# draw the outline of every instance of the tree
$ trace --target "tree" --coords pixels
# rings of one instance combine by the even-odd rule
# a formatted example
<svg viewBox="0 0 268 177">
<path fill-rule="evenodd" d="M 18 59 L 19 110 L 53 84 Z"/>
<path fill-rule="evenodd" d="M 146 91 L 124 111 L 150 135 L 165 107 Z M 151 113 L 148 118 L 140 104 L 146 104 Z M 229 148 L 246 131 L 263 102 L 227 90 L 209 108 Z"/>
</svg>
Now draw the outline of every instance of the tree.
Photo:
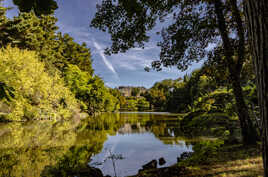
<svg viewBox="0 0 268 177">
<path fill-rule="evenodd" d="M 140 89 L 136 87 L 135 87 L 133 88 L 132 88 L 131 92 L 131 96 L 136 97 L 139 95 L 140 91 Z"/>
<path fill-rule="evenodd" d="M 250 39 L 251 48 L 251 52 L 253 56 L 257 81 L 258 99 L 260 107 L 261 123 L 261 129 L 263 152 L 264 176 L 267 177 L 268 175 L 268 99 L 267 95 L 268 91 L 268 67 L 267 63 L 268 57 L 268 14 L 267 16 L 268 8 L 268 4 L 267 0 L 257 0 L 259 1 L 251 0 L 244 0 L 246 18 L 247 20 L 248 32 Z"/>
<path fill-rule="evenodd" d="M 30 120 L 34 118 L 40 118 L 42 117 L 52 119 L 71 118 L 74 110 L 78 107 L 76 100 L 71 92 L 64 84 L 58 73 L 54 73 L 54 76 L 50 76 L 46 71 L 44 63 L 40 62 L 36 53 L 31 51 L 22 50 L 8 46 L 5 50 L 3 47 L 0 51 L 0 92 L 4 88 L 5 92 L 4 95 L 0 94 L 0 104 L 6 105 L 5 112 L 8 114 L 4 117 L 9 120 L 22 120 L 26 119 Z"/>
<path fill-rule="evenodd" d="M 17 16 L 12 19 L 7 20 L 2 26 L 1 30 L 2 34 L 1 38 L 0 47 L 7 46 L 9 44 L 18 48 L 23 49 L 33 50 L 38 52 L 42 61 L 46 62 L 54 63 L 56 58 L 60 58 L 58 56 L 59 40 L 56 40 L 56 31 L 58 28 L 56 24 L 57 19 L 52 16 L 43 16 L 39 18 L 32 12 L 28 13 L 21 13 Z"/>
<path fill-rule="evenodd" d="M 232 87 L 236 102 L 237 112 L 240 122 L 244 144 L 256 144 L 258 136 L 249 115 L 247 106 L 245 103 L 240 81 L 241 81 L 241 72 L 245 57 L 245 50 L 246 38 L 242 13 L 239 9 L 241 5 L 241 1 L 233 0 L 221 1 L 223 0 L 216 0 L 212 1 L 208 0 L 201 1 L 189 0 L 180 1 L 172 0 L 157 0 L 153 1 L 137 0 L 120 0 L 116 1 L 108 0 L 103 0 L 101 5 L 97 5 L 97 11 L 94 18 L 91 23 L 91 26 L 110 33 L 112 41 L 112 46 L 106 50 L 106 54 L 125 52 L 129 49 L 135 47 L 144 47 L 145 42 L 149 41 L 148 31 L 152 30 L 158 20 L 162 23 L 169 15 L 173 16 L 172 24 L 168 23 L 168 27 L 163 28 L 161 32 L 163 40 L 157 44 L 161 47 L 160 59 L 152 63 L 152 67 L 157 70 L 161 70 L 162 67 L 177 66 L 178 69 L 185 70 L 193 63 L 208 58 L 217 62 L 224 62 L 229 71 L 228 78 Z M 213 45 L 217 47 L 210 47 Z"/>
<path fill-rule="evenodd" d="M 54 12 L 58 7 L 56 2 L 55 1 L 55 0 L 20 0 L 13 0 L 13 3 L 18 6 L 18 7 L 21 12 L 29 12 L 33 10 L 37 16 L 45 15 L 49 15 L 54 13 Z"/>
<path fill-rule="evenodd" d="M 150 106 L 150 104 L 146 99 L 142 97 L 143 98 L 139 98 L 137 101 L 137 105 L 138 111 L 144 111 L 149 110 Z"/>
<path fill-rule="evenodd" d="M 114 111 L 118 109 L 117 104 L 117 98 L 112 95 L 109 91 L 108 88 L 105 87 L 103 82 L 100 78 L 96 76 L 92 76 L 89 72 L 87 72 L 80 70 L 78 66 L 70 64 L 64 73 L 65 74 L 64 78 L 67 85 L 75 96 L 80 102 L 82 110 L 88 112 L 89 114 L 93 114 L 97 112 L 107 111 L 108 112 Z"/>
<path fill-rule="evenodd" d="M 26 49 L 33 50 L 38 52 L 41 59 L 43 61 L 48 65 L 56 66 L 56 68 L 63 72 L 69 64 L 76 65 L 83 71 L 89 72 L 91 76 L 94 72 L 91 65 L 91 54 L 85 43 L 81 45 L 75 42 L 74 39 L 67 34 L 57 33 L 58 28 L 56 24 L 57 19 L 53 15 L 42 16 L 38 18 L 33 12 L 28 13 L 20 13 L 20 15 L 11 20 L 3 19 L 3 24 L 1 29 L 2 33 L 0 35 L 0 47 L 5 46 L 9 44 L 13 46 L 19 47 L 21 49 Z M 1 21 L 0 24 L 1 27 Z"/>
<path fill-rule="evenodd" d="M 62 58 L 63 58 L 61 62 L 61 63 L 65 63 L 62 65 L 70 64 L 77 65 L 82 71 L 86 71 L 87 72 L 91 75 L 93 75 L 94 70 L 93 70 L 92 66 L 90 49 L 88 48 L 87 47 L 85 43 L 82 43 L 82 45 L 79 44 L 73 41 L 75 40 L 67 34 L 61 35 L 63 34 L 59 33 L 57 34 L 57 38 L 60 42 L 59 46 Z M 62 68 L 63 70 L 65 69 L 63 68 Z"/>
<path fill-rule="evenodd" d="M 73 93 L 80 103 L 82 110 L 88 111 L 89 113 L 93 113 L 101 111 L 113 111 L 119 109 L 117 102 L 117 98 L 112 95 L 109 90 L 104 86 L 104 82 L 98 77 L 93 75 L 94 71 L 92 67 L 92 63 L 90 50 L 85 43 L 81 44 L 76 43 L 73 38 L 67 34 L 57 33 L 58 28 L 56 24 L 57 19 L 52 15 L 41 15 L 37 17 L 33 11 L 29 12 L 23 12 L 11 19 L 6 18 L 5 13 L 6 9 L 0 5 L 0 47 L 5 47 L 9 45 L 13 47 L 34 51 L 38 56 L 39 61 L 45 64 L 46 73 L 53 78 L 56 74 L 61 76 L 65 82 L 65 83 Z M 0 90 L 4 90 L 5 94 L 1 94 L 0 97 L 4 97 L 8 99 L 12 96 L 12 90 L 4 85 L 5 83 L 0 81 Z"/>
</svg>

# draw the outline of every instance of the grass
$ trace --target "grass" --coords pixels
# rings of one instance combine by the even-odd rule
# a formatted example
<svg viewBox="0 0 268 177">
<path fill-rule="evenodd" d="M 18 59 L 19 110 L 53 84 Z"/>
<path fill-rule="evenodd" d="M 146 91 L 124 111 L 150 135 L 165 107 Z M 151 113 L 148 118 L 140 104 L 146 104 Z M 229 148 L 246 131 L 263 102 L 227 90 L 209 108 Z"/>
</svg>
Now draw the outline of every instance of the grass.
<svg viewBox="0 0 268 177">
<path fill-rule="evenodd" d="M 186 167 L 189 169 L 188 174 L 185 174 L 185 176 L 190 177 L 209 176 L 222 177 L 258 177 L 263 176 L 262 160 L 261 157 L 248 157 L 250 158 L 239 160 L 233 160 L 225 162 L 212 164 L 213 165 L 205 165 L 197 167 Z"/>
<path fill-rule="evenodd" d="M 255 146 L 247 147 L 238 144 L 236 145 L 224 145 L 219 151 L 217 155 L 208 162 L 208 160 L 202 164 L 198 164 L 193 166 L 181 167 L 177 164 L 173 166 L 167 168 L 153 169 L 139 173 L 138 175 L 135 175 L 135 177 L 163 177 L 161 176 L 170 177 L 213 177 L 259 177 L 263 176 L 263 170 L 261 154 L 260 148 Z"/>
<path fill-rule="evenodd" d="M 222 148 L 215 159 L 205 165 L 201 165 L 189 167 L 186 167 L 186 172 L 185 177 L 205 177 L 209 176 L 222 177 L 258 177 L 263 176 L 263 168 L 261 155 L 259 147 L 244 147 L 241 145 L 234 145 L 230 146 L 227 145 Z"/>
</svg>

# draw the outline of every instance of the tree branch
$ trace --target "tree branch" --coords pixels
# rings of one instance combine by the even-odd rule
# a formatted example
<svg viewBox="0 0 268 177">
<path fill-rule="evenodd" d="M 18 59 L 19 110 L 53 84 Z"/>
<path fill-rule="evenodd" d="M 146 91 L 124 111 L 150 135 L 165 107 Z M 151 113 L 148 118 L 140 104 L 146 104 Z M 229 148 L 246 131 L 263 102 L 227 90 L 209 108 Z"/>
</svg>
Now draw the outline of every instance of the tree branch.
<svg viewBox="0 0 268 177">
<path fill-rule="evenodd" d="M 239 40 L 238 53 L 238 60 L 236 64 L 236 70 L 240 73 L 242 69 L 243 63 L 245 59 L 245 33 L 244 31 L 242 19 L 238 8 L 237 5 L 237 0 L 230 0 L 230 2 L 234 19 L 236 23 Z"/>
<path fill-rule="evenodd" d="M 225 56 L 227 59 L 229 69 L 232 70 L 231 73 L 234 69 L 234 60 L 233 62 L 232 57 L 234 54 L 234 50 L 232 47 L 230 40 L 228 36 L 227 25 L 226 26 L 226 21 L 223 14 L 223 5 L 221 1 L 222 0 L 215 0 L 214 3 L 215 9 L 215 13 L 217 17 L 219 31 L 220 31 L 221 36 L 223 43 L 224 50 Z"/>
</svg>

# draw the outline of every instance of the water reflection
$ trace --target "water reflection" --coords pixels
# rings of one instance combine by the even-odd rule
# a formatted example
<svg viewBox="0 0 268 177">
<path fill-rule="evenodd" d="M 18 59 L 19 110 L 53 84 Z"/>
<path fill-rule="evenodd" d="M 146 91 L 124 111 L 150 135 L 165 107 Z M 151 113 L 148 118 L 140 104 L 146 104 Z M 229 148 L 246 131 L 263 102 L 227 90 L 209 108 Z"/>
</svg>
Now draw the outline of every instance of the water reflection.
<svg viewBox="0 0 268 177">
<path fill-rule="evenodd" d="M 145 163 L 155 158 L 165 157 L 168 165 L 175 163 L 176 159 L 182 152 L 191 150 L 191 145 L 184 142 L 179 129 L 179 125 L 177 119 L 171 114 L 131 113 L 107 113 L 94 118 L 90 118 L 82 121 L 59 122 L 55 123 L 51 122 L 39 122 L 17 123 L 0 124 L 0 176 L 30 177 L 47 176 L 74 176 L 89 164 L 102 161 L 108 156 L 108 152 L 115 154 L 121 154 L 126 158 L 116 161 L 116 166 L 119 176 L 132 175 Z M 114 175 L 111 161 L 107 160 L 106 162 L 98 166 L 105 174 Z"/>
<path fill-rule="evenodd" d="M 161 167 L 172 165 L 176 162 L 178 156 L 185 151 L 191 151 L 191 145 L 186 143 L 179 137 L 176 135 L 180 135 L 178 121 L 176 117 L 170 114 L 129 113 L 120 113 L 122 114 L 117 114 L 123 122 L 119 129 L 117 131 L 116 135 L 107 137 L 109 138 L 104 144 L 102 152 L 93 157 L 90 165 L 95 164 L 98 162 L 105 162 L 100 164 L 97 167 L 101 169 L 104 175 L 114 175 L 113 169 L 113 165 L 110 160 L 105 160 L 110 153 L 109 150 L 114 154 L 121 154 L 124 158 L 124 159 L 116 161 L 116 173 L 120 176 L 134 175 L 145 164 L 153 159 L 158 159 L 162 157 L 166 159 L 167 163 Z M 107 117 L 116 115 L 105 114 Z"/>
</svg>

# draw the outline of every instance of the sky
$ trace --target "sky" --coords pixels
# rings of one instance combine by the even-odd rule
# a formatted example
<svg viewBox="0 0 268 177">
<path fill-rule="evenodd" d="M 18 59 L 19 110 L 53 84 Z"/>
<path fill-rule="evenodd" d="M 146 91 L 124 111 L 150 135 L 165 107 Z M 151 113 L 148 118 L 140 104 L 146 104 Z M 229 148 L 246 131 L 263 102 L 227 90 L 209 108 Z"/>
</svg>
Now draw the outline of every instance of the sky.
<svg viewBox="0 0 268 177">
<path fill-rule="evenodd" d="M 146 45 L 144 49 L 138 48 L 131 49 L 127 52 L 109 56 L 104 54 L 104 49 L 111 45 L 110 35 L 93 28 L 89 27 L 90 23 L 93 18 L 96 11 L 96 3 L 101 4 L 101 0 L 65 0 L 63 1 L 57 0 L 59 8 L 56 10 L 55 15 L 58 19 L 57 25 L 59 26 L 59 31 L 66 33 L 73 37 L 76 42 L 81 43 L 85 42 L 88 48 L 90 48 L 93 62 L 93 66 L 96 75 L 100 76 L 104 81 L 106 85 L 113 88 L 120 86 L 143 86 L 147 88 L 152 87 L 154 83 L 166 79 L 176 79 L 184 75 L 201 66 L 201 63 L 198 64 L 194 63 L 187 71 L 183 72 L 179 71 L 175 67 L 171 68 L 163 68 L 163 70 L 159 72 L 155 71 L 146 72 L 144 68 L 150 65 L 152 61 L 159 59 L 160 48 L 156 45 L 161 39 L 161 37 L 156 35 L 156 32 L 161 30 L 163 24 L 158 23 L 151 33 L 152 36 L 150 40 Z M 8 11 L 6 15 L 10 18 L 18 14 L 18 10 L 15 8 Z M 4 6 L 14 7 L 12 0 L 4 0 Z"/>
</svg>

